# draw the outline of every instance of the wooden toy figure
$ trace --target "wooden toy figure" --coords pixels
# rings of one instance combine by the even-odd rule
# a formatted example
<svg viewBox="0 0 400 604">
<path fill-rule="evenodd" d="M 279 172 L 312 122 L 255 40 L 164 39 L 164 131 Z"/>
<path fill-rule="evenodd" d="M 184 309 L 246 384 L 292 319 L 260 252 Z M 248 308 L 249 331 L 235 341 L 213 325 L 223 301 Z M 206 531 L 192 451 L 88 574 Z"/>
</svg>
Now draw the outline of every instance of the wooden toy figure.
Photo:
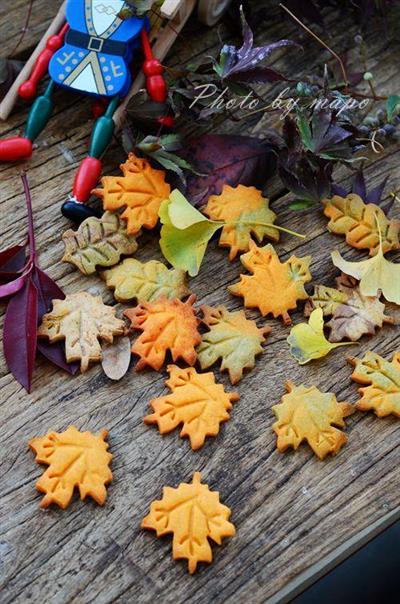
<svg viewBox="0 0 400 604">
<path fill-rule="evenodd" d="M 53 111 L 53 93 L 56 86 L 109 101 L 105 113 L 99 117 L 95 123 L 90 142 L 88 155 L 82 162 L 75 178 L 72 196 L 63 206 L 63 215 L 79 222 L 94 212 L 85 204 L 100 178 L 102 167 L 100 159 L 112 137 L 115 125 L 113 115 L 131 87 L 132 81 L 130 66 L 134 54 L 142 48 L 144 55 L 143 71 L 146 78 L 147 89 L 152 100 L 162 103 L 166 100 L 167 90 L 163 77 L 163 68 L 159 60 L 154 57 L 148 36 L 149 20 L 134 17 L 124 20 L 120 18 L 121 11 L 129 5 L 123 0 L 66 0 L 66 22 L 59 33 L 50 37 L 47 41 L 45 49 L 40 53 L 29 79 L 20 86 L 19 95 L 27 100 L 35 97 L 38 83 L 49 73 L 50 81 L 43 95 L 38 97 L 33 104 L 27 122 L 24 135 L 0 141 L 0 161 L 15 161 L 31 157 L 34 141 L 45 127 Z"/>
</svg>

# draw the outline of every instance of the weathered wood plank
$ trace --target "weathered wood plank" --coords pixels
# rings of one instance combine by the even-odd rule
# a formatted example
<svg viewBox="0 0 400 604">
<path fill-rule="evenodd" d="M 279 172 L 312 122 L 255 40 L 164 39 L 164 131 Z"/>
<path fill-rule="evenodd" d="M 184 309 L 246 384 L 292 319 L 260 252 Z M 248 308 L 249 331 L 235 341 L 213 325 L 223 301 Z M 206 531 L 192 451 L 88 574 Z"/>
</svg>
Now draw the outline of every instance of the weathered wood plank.
<svg viewBox="0 0 400 604">
<path fill-rule="evenodd" d="M 260 319 L 256 312 L 247 313 L 273 329 L 261 359 L 237 387 L 242 396 L 220 434 L 195 454 L 176 433 L 163 437 L 142 422 L 150 399 L 163 393 L 165 374 L 131 371 L 120 383 L 111 384 L 97 366 L 73 380 L 41 361 L 34 376 L 33 393 L 28 396 L 7 372 L 2 351 L 0 355 L 1 470 L 2 480 L 0 515 L 2 560 L 0 568 L 4 602 L 40 601 L 97 603 L 128 602 L 153 603 L 264 602 L 290 580 L 398 505 L 399 422 L 391 418 L 380 420 L 369 414 L 358 413 L 347 420 L 349 441 L 337 457 L 319 462 L 306 447 L 283 456 L 276 451 L 271 406 L 279 401 L 287 378 L 334 391 L 340 400 L 357 401 L 357 386 L 350 381 L 351 369 L 340 350 L 307 367 L 299 367 L 289 355 L 286 340 L 288 330 L 277 321 Z M 28 168 L 34 198 L 36 229 L 41 263 L 68 294 L 95 286 L 110 304 L 113 298 L 99 278 L 84 278 L 70 266 L 59 261 L 62 255 L 61 233 L 68 225 L 59 212 L 60 203 L 67 196 L 76 166 L 84 154 L 91 125 L 89 103 L 59 93 L 56 113 Z M 215 548 L 215 563 L 189 578 L 183 563 L 171 562 L 170 539 L 158 540 L 138 527 L 152 499 L 160 497 L 162 487 L 188 479 L 198 469 L 211 486 L 221 492 L 221 500 L 232 508 L 238 536 Z M 93 431 L 109 428 L 114 478 L 105 508 L 75 501 L 67 511 L 53 509 L 44 513 L 38 510 L 39 497 L 33 486 L 41 472 L 27 448 L 27 440 L 51 429 L 62 430 L 70 424 Z M 359 258 L 363 255 L 346 247 L 342 240 L 326 232 L 326 220 L 319 211 L 293 213 L 287 207 L 288 196 L 279 196 L 274 205 L 280 224 L 308 233 L 306 242 L 284 235 L 277 249 L 282 256 L 313 254 L 313 281 L 332 284 L 336 273 L 328 256 L 334 245 L 349 258 Z M 230 296 L 225 287 L 238 279 L 240 262 L 228 263 L 227 253 L 212 242 L 204 270 L 190 284 L 200 303 L 225 304 L 231 309 L 241 308 L 241 300 Z M 23 239 L 25 214 L 17 166 L 0 166 L 1 248 Z M 368 43 L 383 92 L 395 92 L 400 86 L 395 59 L 398 50 L 372 28 Z M 219 45 L 217 30 L 207 32 L 192 20 L 171 53 L 171 65 L 186 60 L 206 47 L 215 50 Z M 366 175 L 372 187 L 389 173 L 395 189 L 400 181 L 396 146 L 390 146 L 367 166 Z M 386 326 L 372 339 L 363 339 L 353 354 L 361 354 L 370 348 L 388 357 L 400 344 L 399 328 Z M 281 59 L 297 74 L 320 62 L 320 49 L 301 35 L 305 43 L 305 55 Z M 294 34 L 293 25 L 273 19 L 261 29 L 256 42 Z M 335 47 L 350 45 L 353 28 L 345 26 L 330 13 L 328 19 Z M 0 38 L 10 50 L 24 1 L 13 3 L 9 29 L 0 29 Z M 32 39 L 47 27 L 53 7 L 39 0 Z M 144 235 L 138 259 L 161 258 L 155 234 Z M 106 155 L 106 170 L 116 171 L 124 156 L 117 141 Z M 19 109 L 8 123 L 0 126 L 1 136 L 23 125 L 27 110 Z M 220 131 L 250 132 L 247 120 L 222 126 Z M 251 130 L 259 134 L 277 119 L 272 114 Z M 340 169 L 337 180 L 348 183 L 351 173 Z M 0 7 L 0 24 L 4 22 L 6 7 Z M 284 193 L 281 186 L 273 185 L 273 194 Z M 301 319 L 300 311 L 293 315 L 295 323 Z M 221 381 L 230 389 L 226 376 Z"/>
</svg>

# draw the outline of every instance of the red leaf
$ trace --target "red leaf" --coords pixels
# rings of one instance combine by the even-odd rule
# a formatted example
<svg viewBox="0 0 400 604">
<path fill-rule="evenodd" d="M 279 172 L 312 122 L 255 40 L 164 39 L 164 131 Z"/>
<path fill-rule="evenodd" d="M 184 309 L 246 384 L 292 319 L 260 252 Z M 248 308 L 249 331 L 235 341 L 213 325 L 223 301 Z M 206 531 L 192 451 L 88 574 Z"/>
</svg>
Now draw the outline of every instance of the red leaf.
<svg viewBox="0 0 400 604">
<path fill-rule="evenodd" d="M 204 204 L 210 195 L 219 195 L 222 191 L 224 185 L 228 184 L 234 187 L 240 184 L 247 186 L 255 186 L 262 187 L 270 175 L 274 172 L 276 163 L 271 144 L 255 138 L 229 135 L 203 135 L 190 141 L 184 154 L 184 158 L 195 167 L 196 171 L 205 176 L 190 175 L 188 179 L 186 195 L 193 205 L 200 206 Z"/>
<path fill-rule="evenodd" d="M 3 342 L 5 358 L 9 369 L 19 383 L 30 393 L 36 353 L 37 335 L 37 324 L 38 292 L 36 287 L 30 277 L 27 277 L 23 288 L 18 291 L 11 299 L 8 304 L 5 317 L 3 335 Z"/>
<path fill-rule="evenodd" d="M 17 278 L 24 268 L 26 263 L 26 255 L 25 246 L 16 245 L 0 253 L 0 284 L 8 283 Z"/>
</svg>

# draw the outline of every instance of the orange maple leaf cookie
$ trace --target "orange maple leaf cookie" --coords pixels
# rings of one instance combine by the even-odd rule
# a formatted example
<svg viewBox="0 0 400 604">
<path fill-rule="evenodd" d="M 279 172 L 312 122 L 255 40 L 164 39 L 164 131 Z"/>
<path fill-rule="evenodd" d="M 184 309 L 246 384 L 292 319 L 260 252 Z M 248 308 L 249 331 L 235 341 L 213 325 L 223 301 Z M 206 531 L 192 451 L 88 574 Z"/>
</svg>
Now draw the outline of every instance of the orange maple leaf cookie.
<svg viewBox="0 0 400 604">
<path fill-rule="evenodd" d="M 182 369 L 174 365 L 169 365 L 168 370 L 170 377 L 165 383 L 173 393 L 152 400 L 150 404 L 154 412 L 143 419 L 146 424 L 157 424 L 160 433 L 164 434 L 173 430 L 181 424 L 183 424 L 180 437 L 188 436 L 193 450 L 197 450 L 203 446 L 207 436 L 216 436 L 219 432 L 221 423 L 230 419 L 229 412 L 232 408 L 232 403 L 238 401 L 240 397 L 237 393 L 226 393 L 223 386 L 216 383 L 213 373 L 200 374 L 193 368 Z"/>
<path fill-rule="evenodd" d="M 260 249 L 254 242 L 250 242 L 250 251 L 240 257 L 243 266 L 253 275 L 241 275 L 240 282 L 228 287 L 229 291 L 233 294 L 244 298 L 244 305 L 249 308 L 258 308 L 262 315 L 265 316 L 271 313 L 275 318 L 281 316 L 286 325 L 290 325 L 291 321 L 288 311 L 296 308 L 298 300 L 308 299 L 308 295 L 303 286 L 312 279 L 309 269 L 311 256 L 300 258 L 292 256 L 286 261 L 281 263 L 276 252 L 270 243 Z"/>
<path fill-rule="evenodd" d="M 37 490 L 45 494 L 39 507 L 46 508 L 54 503 L 64 509 L 68 506 L 72 498 L 75 488 L 79 489 L 81 500 L 83 500 L 88 496 L 92 497 L 99 505 L 103 505 L 107 495 L 105 486 L 111 482 L 113 476 L 108 466 L 113 456 L 107 451 L 109 446 L 105 441 L 108 434 L 107 430 L 102 430 L 98 436 L 88 432 L 81 432 L 72 425 L 62 433 L 51 432 L 45 436 L 32 439 L 29 443 L 30 448 L 36 453 L 36 462 L 50 466 L 36 484 Z"/>
<path fill-rule="evenodd" d="M 219 242 L 220 246 L 230 248 L 229 260 L 233 260 L 239 252 L 248 252 L 252 234 L 261 243 L 266 236 L 275 241 L 279 241 L 279 231 L 271 226 L 277 216 L 269 207 L 269 200 L 263 197 L 262 192 L 253 187 L 240 185 L 235 188 L 225 185 L 221 194 L 210 196 L 204 212 L 210 219 L 227 223 L 222 230 Z"/>
<path fill-rule="evenodd" d="M 331 219 L 328 225 L 328 230 L 334 234 L 345 235 L 347 244 L 357 249 L 368 249 L 371 256 L 379 252 L 380 232 L 382 239 L 382 253 L 399 249 L 400 221 L 387 218 L 383 210 L 377 205 L 371 203 L 367 204 L 356 194 L 350 194 L 345 197 L 337 196 L 323 201 L 324 207 L 324 215 Z"/>
<path fill-rule="evenodd" d="M 152 502 L 149 513 L 142 522 L 140 527 L 156 531 L 158 537 L 168 534 L 173 532 L 173 560 L 187 559 L 189 573 L 193 575 L 199 562 L 212 562 L 213 556 L 209 539 L 220 545 L 224 537 L 234 536 L 236 532 L 233 524 L 228 521 L 231 513 L 230 509 L 219 502 L 219 492 L 209 490 L 208 485 L 201 483 L 201 474 L 195 471 L 192 484 L 181 483 L 178 488 L 164 487 L 163 492 L 163 499 Z"/>
<path fill-rule="evenodd" d="M 391 414 L 400 418 L 400 352 L 395 352 L 392 361 L 387 361 L 377 354 L 370 351 L 361 359 L 353 358 L 347 359 L 355 368 L 351 378 L 355 381 L 368 387 L 358 389 L 362 397 L 356 404 L 357 409 L 363 411 L 368 411 L 373 410 L 378 417 L 385 417 Z"/>
<path fill-rule="evenodd" d="M 297 449 L 303 441 L 307 441 L 314 452 L 320 459 L 324 459 L 328 454 L 336 454 L 347 441 L 346 435 L 334 426 L 341 428 L 345 427 L 344 418 L 353 413 L 353 406 L 346 402 L 339 403 L 334 394 L 321 392 L 316 386 L 307 387 L 303 385 L 297 386 L 287 381 L 286 388 L 289 392 L 283 396 L 281 403 L 272 407 L 277 419 L 273 425 L 273 429 L 277 435 L 277 449 L 283 453 L 289 446 Z"/>
<path fill-rule="evenodd" d="M 125 163 L 121 165 L 122 177 L 107 176 L 102 179 L 102 189 L 95 189 L 92 193 L 103 200 L 104 210 L 116 211 L 124 207 L 125 209 L 121 216 L 127 223 L 127 235 L 136 235 L 142 227 L 150 229 L 155 227 L 159 218 L 158 214 L 162 202 L 168 198 L 171 190 L 169 185 L 165 180 L 165 171 L 153 169 L 148 161 L 137 157 L 132 152 Z"/>
<path fill-rule="evenodd" d="M 124 314 L 131 320 L 132 328 L 144 331 L 133 344 L 132 353 L 140 357 L 135 369 L 140 370 L 148 366 L 158 371 L 162 368 L 168 350 L 170 351 L 174 362 L 181 358 L 191 367 L 195 364 L 197 357 L 195 348 L 201 341 L 201 337 L 198 331 L 199 320 L 193 307 L 196 297 L 192 294 L 185 303 L 177 299 L 171 300 L 163 297 L 153 302 L 143 303 L 133 309 L 128 309 Z"/>
</svg>

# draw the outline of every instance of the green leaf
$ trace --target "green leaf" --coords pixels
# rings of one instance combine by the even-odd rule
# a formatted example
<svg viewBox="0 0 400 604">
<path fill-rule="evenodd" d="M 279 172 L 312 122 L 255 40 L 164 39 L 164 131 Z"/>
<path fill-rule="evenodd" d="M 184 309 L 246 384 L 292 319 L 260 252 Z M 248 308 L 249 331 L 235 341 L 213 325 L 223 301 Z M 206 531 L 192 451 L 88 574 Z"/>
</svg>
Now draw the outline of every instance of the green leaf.
<svg viewBox="0 0 400 604">
<path fill-rule="evenodd" d="M 393 119 L 396 109 L 400 104 L 400 96 L 398 95 L 391 95 L 387 100 L 386 104 L 386 108 L 388 121 L 390 121 Z"/>
<path fill-rule="evenodd" d="M 314 151 L 314 149 L 311 128 L 308 120 L 305 115 L 297 114 L 297 123 L 301 138 L 304 145 L 309 151 Z"/>
<path fill-rule="evenodd" d="M 290 204 L 289 203 L 289 208 L 295 210 L 297 210 L 306 209 L 317 205 L 315 201 L 310 199 L 306 199 L 302 200 L 299 199 L 298 201 L 295 201 Z"/>
<path fill-rule="evenodd" d="M 340 346 L 350 345 L 354 342 L 331 343 L 325 337 L 324 333 L 323 310 L 318 308 L 311 313 L 308 323 L 302 323 L 295 326 L 291 329 L 290 334 L 287 339 L 290 347 L 290 352 L 300 365 L 306 364 L 312 360 L 321 358 L 325 356 L 332 350 Z"/>
<path fill-rule="evenodd" d="M 198 274 L 209 242 L 215 232 L 223 227 L 223 223 L 219 223 L 208 220 L 205 216 L 195 209 L 179 191 L 175 190 L 171 194 L 168 200 L 164 201 L 160 208 L 159 214 L 162 224 L 160 244 L 163 255 L 174 268 L 179 268 L 188 272 L 191 277 Z"/>
</svg>

